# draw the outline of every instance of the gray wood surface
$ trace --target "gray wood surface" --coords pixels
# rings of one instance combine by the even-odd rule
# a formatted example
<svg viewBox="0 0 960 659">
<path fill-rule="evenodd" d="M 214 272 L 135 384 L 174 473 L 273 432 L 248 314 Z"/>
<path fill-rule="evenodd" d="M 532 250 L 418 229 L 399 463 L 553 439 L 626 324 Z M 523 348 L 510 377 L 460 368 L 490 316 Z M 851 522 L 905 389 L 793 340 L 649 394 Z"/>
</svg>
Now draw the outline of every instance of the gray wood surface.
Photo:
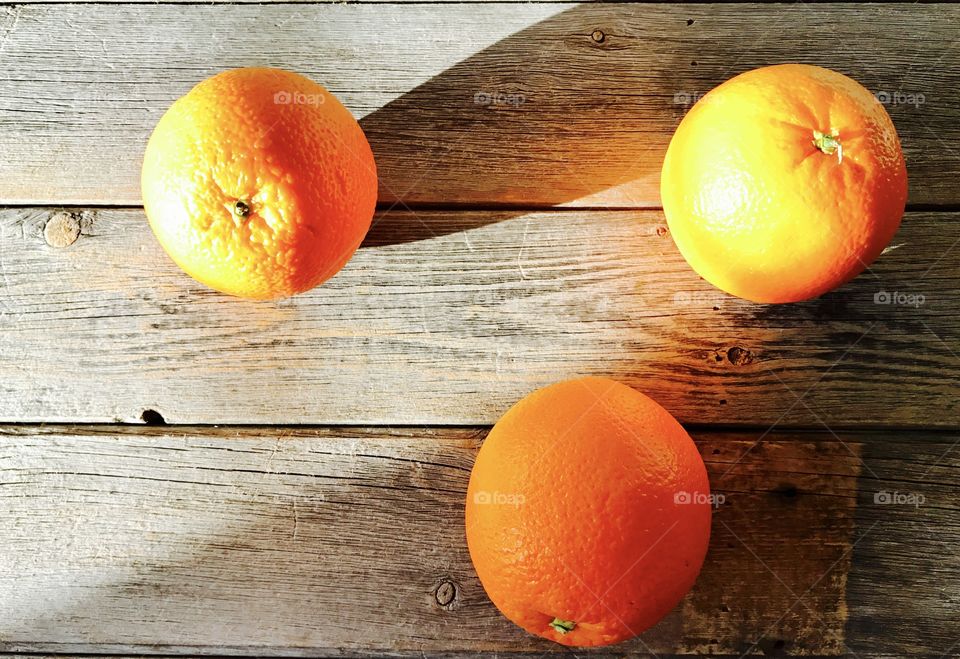
<svg viewBox="0 0 960 659">
<path fill-rule="evenodd" d="M 577 374 L 609 375 L 647 392 L 694 429 L 715 492 L 722 494 L 707 562 L 694 590 L 662 623 L 632 644 L 577 656 L 670 655 L 960 656 L 960 497 L 960 299 L 958 295 L 960 224 L 960 5 L 768 5 L 363 2 L 59 3 L 29 1 L 0 7 L 0 206 L 0 237 L 0 424 L 0 479 L 0 656 L 18 652 L 82 655 L 537 656 L 563 650 L 513 627 L 487 600 L 470 564 L 462 528 L 463 499 L 472 462 L 487 428 L 516 400 L 536 387 Z M 660 212 L 656 209 L 661 156 L 676 124 L 697 97 L 738 72 L 782 61 L 810 62 L 843 71 L 879 94 L 898 127 L 908 161 L 911 210 L 889 252 L 856 281 L 813 302 L 786 306 L 757 305 L 727 297 L 697 278 L 676 252 Z M 306 295 L 273 304 L 223 297 L 191 281 L 162 253 L 138 206 L 140 156 L 150 132 L 166 107 L 200 80 L 228 67 L 276 65 L 306 73 L 338 95 L 361 121 L 378 159 L 381 211 L 364 246 L 338 277 Z M 117 422 L 226 425 L 179 427 L 127 426 Z"/>
<path fill-rule="evenodd" d="M 297 429 L 37 428 L 22 426 L 0 428 L 0 593 L 0 651 L 311 654 L 520 652 L 538 655 L 557 647 L 527 635 L 500 616 L 484 595 L 470 564 L 462 527 L 463 495 L 483 429 Z M 960 636 L 956 610 L 960 582 L 956 494 L 960 462 L 956 433 L 702 433 L 695 433 L 715 490 L 726 497 L 715 513 L 710 553 L 694 590 L 659 626 L 617 651 L 679 653 L 903 655 L 907 650 L 938 657 Z M 894 502 L 911 495 L 920 505 L 876 503 L 885 494 Z"/>
<path fill-rule="evenodd" d="M 20 4 L 0 9 L 0 204 L 139 204 L 139 163 L 147 137 L 163 111 L 197 82 L 225 68 L 270 64 L 303 72 L 330 88 L 360 117 L 377 156 L 384 204 L 498 204 L 657 207 L 660 162 L 670 135 L 691 101 L 734 74 L 762 65 L 794 60 L 819 64 L 850 74 L 884 99 L 902 137 L 910 173 L 910 201 L 914 204 L 958 204 L 956 180 L 960 174 L 960 72 L 955 45 L 960 33 L 960 7 L 953 5 L 869 5 L 796 3 L 792 5 L 546 4 L 417 4 L 119 5 L 107 4 Z"/>
<path fill-rule="evenodd" d="M 222 296 L 192 281 L 165 256 L 139 210 L 101 210 L 70 214 L 40 209 L 0 210 L 0 418 L 10 421 L 139 422 L 145 410 L 154 410 L 170 423 L 490 424 L 525 393 L 554 381 L 583 374 L 612 375 L 648 393 L 687 423 L 824 426 L 960 426 L 956 387 L 959 365 L 960 304 L 956 295 L 960 217 L 954 213 L 909 213 L 889 253 L 850 285 L 805 304 L 764 306 L 729 297 L 699 279 L 675 249 L 659 211 L 469 212 L 465 211 L 391 212 L 378 217 L 366 243 L 335 279 L 309 293 L 280 302 L 260 303 Z M 902 303 L 877 304 L 874 297 L 885 293 Z"/>
</svg>

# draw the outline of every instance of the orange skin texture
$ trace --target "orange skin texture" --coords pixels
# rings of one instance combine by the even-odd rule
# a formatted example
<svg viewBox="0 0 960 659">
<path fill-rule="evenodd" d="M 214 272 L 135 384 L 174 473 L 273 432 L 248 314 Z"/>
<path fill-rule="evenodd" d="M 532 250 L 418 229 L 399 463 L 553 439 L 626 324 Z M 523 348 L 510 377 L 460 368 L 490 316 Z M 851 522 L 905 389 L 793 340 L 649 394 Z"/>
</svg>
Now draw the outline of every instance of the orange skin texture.
<svg viewBox="0 0 960 659">
<path fill-rule="evenodd" d="M 269 67 L 228 70 L 202 82 L 173 104 L 157 124 L 145 151 L 141 181 L 144 207 L 152 229 L 164 249 L 183 270 L 203 284 L 227 294 L 257 299 L 276 299 L 309 290 L 337 273 L 360 245 L 370 225 L 377 198 L 377 174 L 372 152 L 359 124 L 345 107 L 321 86 L 298 74 Z M 234 211 L 238 199 L 250 210 L 245 216 Z"/>
<path fill-rule="evenodd" d="M 757 302 L 778 303 L 799 301 L 819 296 L 854 278 L 878 257 L 898 229 L 907 198 L 907 172 L 896 129 L 881 103 L 864 87 L 840 73 L 810 65 L 786 64 L 755 69 L 730 79 L 704 96 L 682 120 L 667 150 L 661 176 L 661 197 L 668 225 L 679 250 L 697 273 L 723 291 Z M 825 153 L 814 144 L 814 131 L 837 136 L 843 155 Z"/>
<path fill-rule="evenodd" d="M 655 401 L 627 386 L 605 378 L 591 377 L 566 381 L 535 391 L 516 404 L 500 419 L 481 446 L 469 483 L 466 504 L 466 535 L 473 564 L 488 596 L 506 617 L 529 632 L 568 646 L 602 646 L 626 640 L 651 627 L 672 609 L 691 588 L 701 568 L 710 536 L 711 508 L 708 502 L 676 503 L 677 492 L 709 494 L 708 476 L 697 448 L 680 424 Z M 577 623 L 572 630 L 564 634 L 549 625 L 555 619 Z"/>
</svg>

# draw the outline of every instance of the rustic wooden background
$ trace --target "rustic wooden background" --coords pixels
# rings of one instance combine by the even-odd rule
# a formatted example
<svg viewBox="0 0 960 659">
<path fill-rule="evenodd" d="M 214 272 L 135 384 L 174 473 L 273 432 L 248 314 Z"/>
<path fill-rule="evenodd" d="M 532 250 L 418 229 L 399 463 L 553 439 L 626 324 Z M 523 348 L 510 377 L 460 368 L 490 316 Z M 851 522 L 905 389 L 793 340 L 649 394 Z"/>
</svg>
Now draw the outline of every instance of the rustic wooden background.
<svg viewBox="0 0 960 659">
<path fill-rule="evenodd" d="M 468 471 L 487 429 L 515 400 L 540 385 L 581 374 L 607 374 L 651 394 L 690 427 L 724 503 L 716 511 L 708 560 L 694 590 L 658 627 L 609 653 L 734 655 L 960 656 L 960 402 L 957 397 L 960 368 L 960 6 L 851 4 L 729 5 L 435 2 L 305 3 L 158 3 L 28 2 L 0 6 L 0 522 L 0 653 L 405 656 L 539 655 L 567 651 L 527 635 L 500 616 L 486 598 L 469 563 L 461 521 Z M 856 77 L 886 103 L 901 135 L 910 173 L 910 207 L 892 249 L 853 283 L 808 304 L 766 307 L 727 297 L 696 278 L 676 251 L 658 207 L 658 169 L 672 129 L 697 97 L 738 72 L 786 60 L 822 64 Z M 196 82 L 224 68 L 267 64 L 297 70 L 324 84 L 356 113 L 374 148 L 381 177 L 380 211 L 364 247 L 335 279 L 308 294 L 273 304 L 230 299 L 200 287 L 174 267 L 152 237 L 139 206 L 139 164 L 147 136 L 164 110 Z"/>
</svg>

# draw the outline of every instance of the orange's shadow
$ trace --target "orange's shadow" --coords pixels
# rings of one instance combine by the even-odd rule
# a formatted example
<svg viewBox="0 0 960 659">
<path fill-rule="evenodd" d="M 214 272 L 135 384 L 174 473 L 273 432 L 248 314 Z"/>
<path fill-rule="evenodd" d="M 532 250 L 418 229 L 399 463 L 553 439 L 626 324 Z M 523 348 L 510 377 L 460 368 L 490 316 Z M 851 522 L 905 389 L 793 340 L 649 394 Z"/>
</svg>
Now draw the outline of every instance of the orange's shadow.
<svg viewBox="0 0 960 659">
<path fill-rule="evenodd" d="M 445 206 L 501 208 L 494 221 L 504 220 L 510 209 L 546 207 L 577 201 L 582 205 L 637 208 L 657 207 L 660 164 L 671 134 L 696 91 L 675 72 L 691 68 L 691 53 L 703 46 L 690 39 L 690 27 L 678 12 L 674 21 L 652 21 L 649 29 L 637 8 L 582 5 L 574 7 L 509 36 L 462 61 L 367 116 L 360 122 L 370 141 L 378 163 L 381 208 Z M 450 232 L 425 220 L 398 236 L 384 234 L 385 228 L 374 226 L 367 244 L 405 242 Z M 484 215 L 476 213 L 470 222 L 484 224 Z"/>
</svg>

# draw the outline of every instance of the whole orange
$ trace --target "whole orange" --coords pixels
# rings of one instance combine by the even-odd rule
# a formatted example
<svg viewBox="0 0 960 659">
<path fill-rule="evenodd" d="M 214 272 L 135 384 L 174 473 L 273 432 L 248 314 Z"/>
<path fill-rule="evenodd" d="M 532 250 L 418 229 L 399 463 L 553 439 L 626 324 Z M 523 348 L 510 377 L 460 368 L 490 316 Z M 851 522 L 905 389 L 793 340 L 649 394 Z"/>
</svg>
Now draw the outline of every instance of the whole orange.
<svg viewBox="0 0 960 659">
<path fill-rule="evenodd" d="M 864 87 L 840 73 L 811 65 L 786 64 L 753 70 L 734 77 L 709 92 L 685 115 L 670 143 L 662 169 L 661 196 L 668 225 L 679 250 L 697 273 L 723 291 L 754 301 L 772 303 L 792 302 L 816 297 L 854 278 L 878 257 L 898 229 L 907 198 L 907 173 L 895 127 L 881 103 Z"/>
<path fill-rule="evenodd" d="M 657 403 L 630 387 L 605 378 L 591 377 L 566 381 L 535 391 L 516 404 L 499 420 L 482 445 L 469 481 L 466 505 L 466 535 L 473 564 L 488 596 L 505 616 L 528 631 L 567 646 L 595 646 L 615 643 L 633 637 L 653 625 L 672 609 L 695 582 L 707 550 L 711 520 L 708 477 L 697 448 L 679 423 Z"/>
<path fill-rule="evenodd" d="M 377 176 L 371 148 L 355 118 L 327 90 L 300 74 L 269 68 L 244 68 L 224 72 L 203 81 L 169 108 L 157 125 L 146 148 L 141 178 L 143 202 L 151 227 L 167 253 L 185 272 L 209 287 L 233 295 L 261 299 L 278 298 L 305 291 L 333 276 L 357 250 L 371 223 L 377 196 Z"/>
</svg>

